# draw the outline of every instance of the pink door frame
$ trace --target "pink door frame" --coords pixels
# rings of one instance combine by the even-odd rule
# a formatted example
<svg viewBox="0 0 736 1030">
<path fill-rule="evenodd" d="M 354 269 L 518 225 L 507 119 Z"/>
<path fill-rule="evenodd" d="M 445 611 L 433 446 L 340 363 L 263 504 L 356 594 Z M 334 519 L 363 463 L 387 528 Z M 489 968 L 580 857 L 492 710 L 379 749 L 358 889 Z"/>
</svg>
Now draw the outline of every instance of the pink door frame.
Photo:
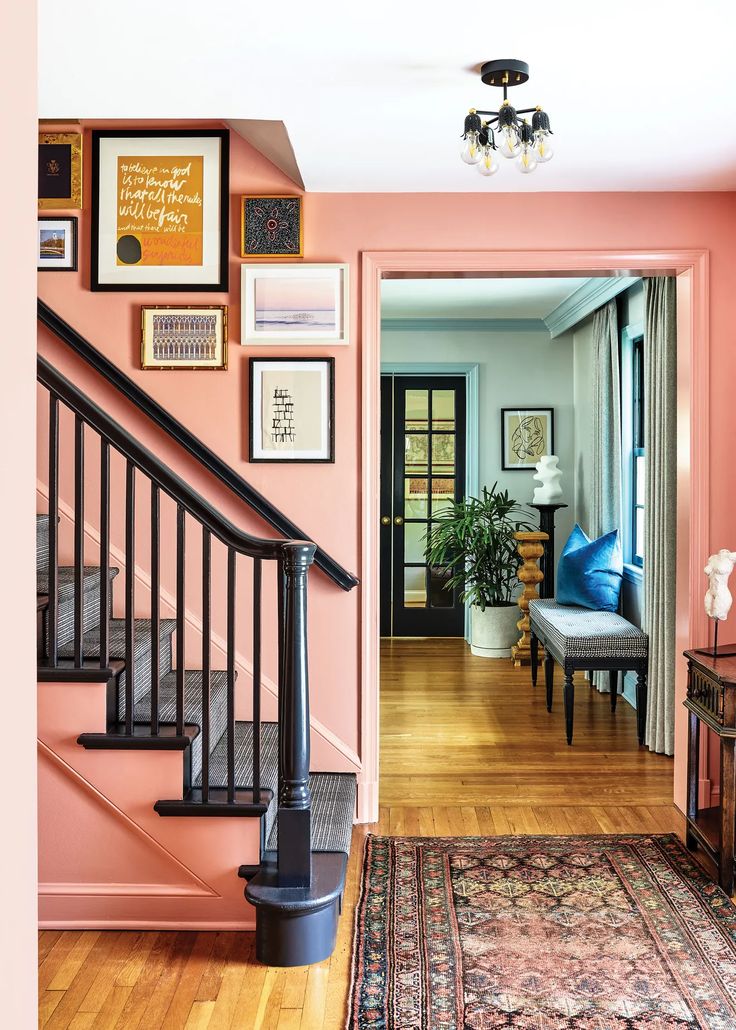
<svg viewBox="0 0 736 1030">
<path fill-rule="evenodd" d="M 709 554 L 709 271 L 707 250 L 628 251 L 594 250 L 551 250 L 547 251 L 403 251 L 363 252 L 362 257 L 362 555 L 361 632 L 362 636 L 361 731 L 362 772 L 360 778 L 358 818 L 362 823 L 378 820 L 379 745 L 379 463 L 381 279 L 389 274 L 484 275 L 631 275 L 676 274 L 677 280 L 678 350 L 677 654 L 708 639 L 707 620 L 700 600 L 703 556 Z M 674 802 L 684 810 L 686 767 L 686 720 L 682 702 L 685 692 L 685 664 L 678 659 L 676 687 L 675 772 Z M 701 757 L 701 785 L 706 785 L 707 753 Z"/>
</svg>

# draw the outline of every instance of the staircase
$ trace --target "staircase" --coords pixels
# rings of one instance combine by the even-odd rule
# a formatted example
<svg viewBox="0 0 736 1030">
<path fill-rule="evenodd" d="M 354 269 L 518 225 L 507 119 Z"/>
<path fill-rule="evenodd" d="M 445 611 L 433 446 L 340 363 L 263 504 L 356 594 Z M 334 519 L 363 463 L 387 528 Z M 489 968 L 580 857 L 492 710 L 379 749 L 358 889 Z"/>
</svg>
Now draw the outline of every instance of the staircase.
<svg viewBox="0 0 736 1030">
<path fill-rule="evenodd" d="M 38 684 L 97 683 L 105 693 L 105 727 L 79 725 L 76 747 L 99 752 L 182 752 L 181 791 L 174 797 L 149 797 L 151 809 L 164 820 L 185 820 L 191 834 L 198 833 L 196 819 L 223 819 L 258 819 L 258 853 L 249 855 L 244 836 L 243 861 L 231 874 L 245 881 L 245 898 L 255 908 L 257 957 L 271 965 L 301 965 L 323 960 L 334 948 L 355 806 L 356 784 L 352 773 L 310 772 L 308 659 L 306 620 L 308 572 L 317 548 L 307 540 L 257 538 L 241 532 L 40 356 L 37 377 L 48 393 L 48 511 L 37 516 Z M 274 567 L 277 585 L 278 721 L 261 719 L 263 566 Z M 161 618 L 161 498 L 176 504 L 176 617 Z M 85 475 L 91 473 L 84 446 L 93 436 L 99 440 L 99 512 L 99 565 L 85 561 Z M 226 669 L 211 668 L 212 604 L 214 548 L 226 555 L 225 600 L 227 631 Z M 195 669 L 186 646 L 187 557 L 195 526 L 202 633 L 201 659 Z M 143 619 L 135 595 L 136 547 L 140 547 L 140 496 L 149 497 L 145 534 L 150 547 L 151 608 Z M 59 556 L 66 550 L 59 529 L 59 477 L 73 477 L 72 547 L 66 547 L 67 565 Z M 121 505 L 125 511 L 124 571 L 110 563 L 110 512 Z M 236 641 L 246 623 L 250 633 L 252 676 L 241 688 L 236 671 Z M 72 413 L 74 421 L 73 459 L 67 469 L 60 460 L 60 407 Z M 111 499 L 111 454 L 125 461 L 125 491 L 122 500 Z M 253 597 L 245 619 L 238 607 L 237 586 L 246 582 Z M 323 556 L 322 567 L 349 577 L 329 556 Z M 243 710 L 246 690 L 250 720 L 236 719 L 236 708 Z"/>
</svg>

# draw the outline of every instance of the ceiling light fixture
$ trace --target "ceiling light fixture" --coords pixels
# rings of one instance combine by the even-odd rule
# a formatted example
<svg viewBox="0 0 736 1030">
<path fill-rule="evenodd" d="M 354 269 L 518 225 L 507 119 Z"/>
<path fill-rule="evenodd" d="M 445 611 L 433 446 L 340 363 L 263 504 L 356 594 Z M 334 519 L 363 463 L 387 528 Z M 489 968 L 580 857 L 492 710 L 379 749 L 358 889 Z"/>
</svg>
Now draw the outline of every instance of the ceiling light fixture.
<svg viewBox="0 0 736 1030">
<path fill-rule="evenodd" d="M 539 107 L 516 110 L 509 102 L 507 95 L 508 88 L 522 84 L 529 79 L 529 65 L 522 61 L 507 59 L 486 62 L 481 69 L 481 78 L 485 84 L 503 88 L 503 103 L 498 111 L 485 111 L 472 108 L 465 119 L 461 157 L 466 164 L 475 165 L 481 175 L 490 176 L 499 169 L 498 154 L 508 159 L 515 159 L 518 170 L 525 175 L 533 172 L 539 163 L 545 163 L 553 157 L 549 116 Z M 524 115 L 532 114 L 531 125 Z"/>
</svg>

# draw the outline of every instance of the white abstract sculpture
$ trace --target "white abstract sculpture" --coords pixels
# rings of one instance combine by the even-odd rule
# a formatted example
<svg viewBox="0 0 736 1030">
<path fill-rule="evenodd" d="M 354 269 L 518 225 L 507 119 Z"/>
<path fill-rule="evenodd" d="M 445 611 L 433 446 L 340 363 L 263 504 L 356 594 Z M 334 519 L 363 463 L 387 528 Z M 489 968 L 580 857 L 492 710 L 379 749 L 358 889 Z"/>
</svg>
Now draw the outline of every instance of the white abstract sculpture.
<svg viewBox="0 0 736 1030">
<path fill-rule="evenodd" d="M 732 604 L 732 597 L 728 587 L 728 580 L 736 562 L 736 553 L 724 548 L 717 553 L 710 556 L 704 570 L 709 579 L 709 586 L 704 598 L 705 610 L 709 617 L 721 621 L 726 619 Z"/>
<path fill-rule="evenodd" d="M 562 472 L 558 467 L 559 459 L 557 455 L 542 455 L 536 466 L 536 472 L 532 479 L 539 481 L 542 485 L 534 489 L 533 504 L 553 504 L 559 502 L 562 498 L 562 491 L 560 483 Z"/>
</svg>

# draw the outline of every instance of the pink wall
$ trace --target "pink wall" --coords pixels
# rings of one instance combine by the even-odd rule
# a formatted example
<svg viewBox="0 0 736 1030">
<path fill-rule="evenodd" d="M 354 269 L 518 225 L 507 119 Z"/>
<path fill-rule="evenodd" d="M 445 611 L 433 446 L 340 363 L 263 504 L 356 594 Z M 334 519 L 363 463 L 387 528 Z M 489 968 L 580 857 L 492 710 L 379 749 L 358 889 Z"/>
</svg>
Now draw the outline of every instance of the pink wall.
<svg viewBox="0 0 736 1030">
<path fill-rule="evenodd" d="M 736 254 L 733 232 L 736 198 L 729 193 L 503 194 L 485 190 L 477 194 L 306 194 L 305 199 L 305 260 L 350 262 L 352 279 L 352 345 L 318 351 L 336 358 L 336 460 L 334 465 L 250 466 L 247 460 L 247 360 L 257 349 L 239 347 L 240 297 L 237 219 L 241 192 L 292 192 L 287 179 L 234 133 L 231 155 L 231 287 L 229 296 L 89 293 L 89 201 L 82 218 L 79 274 L 40 274 L 39 294 L 247 479 L 257 486 L 352 572 L 360 568 L 360 253 L 383 250 L 503 250 L 508 248 L 654 250 L 706 248 L 710 251 L 711 391 L 712 469 L 730 468 L 736 419 L 731 397 L 736 371 L 736 351 L 731 340 L 731 301 Z M 316 572 L 311 576 L 311 661 L 313 712 L 343 758 L 359 752 L 360 590 L 345 594 Z M 143 372 L 138 369 L 140 304 L 184 302 L 189 300 L 230 303 L 230 367 L 226 373 Z M 735 545 L 733 519 L 734 488 L 729 477 L 712 475 L 711 537 L 713 546 Z M 186 460 L 171 454 L 171 460 L 190 475 L 193 482 L 247 526 L 242 514 Z M 94 388 L 108 408 L 148 439 L 150 432 L 106 390 Z M 59 365 L 74 368 L 62 346 L 42 337 L 39 348 Z M 267 347 L 267 354 L 310 353 Z"/>
</svg>

